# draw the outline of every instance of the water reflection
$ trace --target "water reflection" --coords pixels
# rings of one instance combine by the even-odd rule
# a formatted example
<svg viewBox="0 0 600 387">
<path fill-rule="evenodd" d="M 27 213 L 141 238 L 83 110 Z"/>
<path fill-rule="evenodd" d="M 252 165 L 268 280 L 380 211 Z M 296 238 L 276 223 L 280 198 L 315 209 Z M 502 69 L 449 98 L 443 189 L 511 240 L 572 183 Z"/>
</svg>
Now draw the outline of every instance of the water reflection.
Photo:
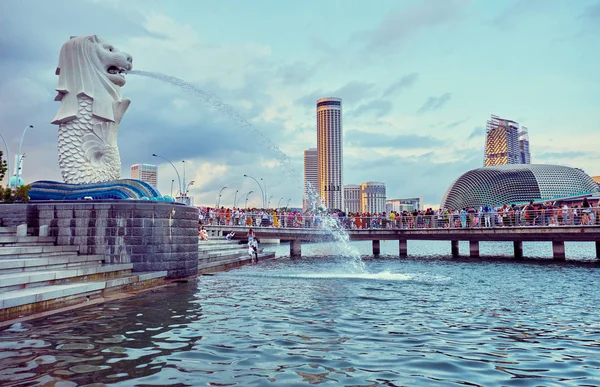
<svg viewBox="0 0 600 387">
<path fill-rule="evenodd" d="M 593 290 L 600 279 L 595 267 L 571 265 L 510 264 L 494 262 L 473 263 L 450 261 L 369 259 L 365 275 L 343 273 L 333 259 L 307 258 L 295 261 L 266 262 L 115 302 L 19 325 L 0 333 L 0 385 L 5 386 L 55 385 L 59 386 L 210 385 L 299 385 L 316 384 L 365 386 L 420 385 L 600 385 L 600 330 L 597 293 Z"/>
</svg>

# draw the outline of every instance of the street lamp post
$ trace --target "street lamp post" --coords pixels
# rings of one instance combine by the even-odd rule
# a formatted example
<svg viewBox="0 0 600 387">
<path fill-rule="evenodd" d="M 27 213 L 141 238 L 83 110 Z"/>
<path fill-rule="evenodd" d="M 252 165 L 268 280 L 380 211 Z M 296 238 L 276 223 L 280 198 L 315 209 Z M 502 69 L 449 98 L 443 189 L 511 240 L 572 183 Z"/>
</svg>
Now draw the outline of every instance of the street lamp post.
<svg viewBox="0 0 600 387">
<path fill-rule="evenodd" d="M 18 158 L 18 163 L 16 171 L 16 177 L 15 182 L 17 189 L 19 186 L 19 178 L 21 166 L 22 161 L 23 157 L 21 154 L 24 137 L 27 130 L 28 129 L 33 127 L 34 126 L 30 125 L 24 129 L 22 135 L 19 147 Z"/>
<path fill-rule="evenodd" d="M 248 197 L 252 192 L 253 194 L 253 191 L 249 191 L 246 196 L 245 203 L 245 209 L 249 208 L 247 207 Z"/>
<path fill-rule="evenodd" d="M 266 203 L 265 202 L 265 194 L 263 189 L 261 185 L 257 179 L 249 175 L 245 174 L 244 173 L 244 177 L 248 177 L 254 180 L 258 185 L 261 191 L 262 195 L 263 208 L 264 208 Z M 262 177 L 261 180 L 263 180 Z"/>
<path fill-rule="evenodd" d="M 268 194 L 267 186 L 266 184 L 266 180 L 260 179 L 263 180 L 264 187 L 265 197 L 265 202 L 268 202 L 267 198 Z"/>
<path fill-rule="evenodd" d="M 170 196 L 172 197 L 173 195 L 173 189 L 174 179 L 172 179 L 171 186 Z"/>
<path fill-rule="evenodd" d="M 222 193 L 223 190 L 227 188 L 227 186 L 223 186 L 225 187 L 222 187 L 217 198 L 217 203 L 216 208 L 218 209 L 220 204 L 220 200 Z"/>
<path fill-rule="evenodd" d="M 236 203 L 237 194 L 239 190 L 236 190 L 234 196 L 233 208 L 234 208 L 237 206 L 235 205 Z"/>
<path fill-rule="evenodd" d="M 189 187 L 195 183 L 196 182 L 192 180 L 192 181 L 189 182 L 186 186 L 184 193 L 185 196 L 187 196 L 187 194 L 189 191 Z"/>
<path fill-rule="evenodd" d="M 281 201 L 285 198 L 281 197 L 278 202 L 277 209 L 281 208 L 280 207 Z"/>
<path fill-rule="evenodd" d="M 273 197 L 273 195 L 271 195 L 268 200 L 267 203 L 267 209 L 271 208 L 270 207 L 270 201 Z"/>
<path fill-rule="evenodd" d="M 155 154 L 152 154 L 153 157 L 157 157 L 165 160 L 166 161 L 171 164 L 171 165 L 174 169 L 176 173 L 178 178 L 179 188 L 179 196 L 181 196 L 182 191 L 183 187 L 181 184 L 181 179 L 178 171 L 174 164 L 168 159 L 162 156 L 158 155 L 154 153 Z"/>
<path fill-rule="evenodd" d="M 6 150 L 6 157 L 5 155 L 7 166 L 7 187 L 10 187 L 10 177 L 11 173 L 10 168 L 10 155 L 8 146 L 4 136 L 0 132 L 0 137 L 1 137 L 4 143 Z"/>
<path fill-rule="evenodd" d="M 286 203 L 286 208 L 290 207 L 289 206 L 289 204 L 291 200 L 291 198 L 289 198 L 287 204 Z"/>
<path fill-rule="evenodd" d="M 182 187 L 186 187 L 186 190 L 184 192 L 185 194 L 187 190 L 186 181 L 186 177 L 185 164 L 185 160 L 182 160 L 183 166 L 183 183 Z"/>
</svg>

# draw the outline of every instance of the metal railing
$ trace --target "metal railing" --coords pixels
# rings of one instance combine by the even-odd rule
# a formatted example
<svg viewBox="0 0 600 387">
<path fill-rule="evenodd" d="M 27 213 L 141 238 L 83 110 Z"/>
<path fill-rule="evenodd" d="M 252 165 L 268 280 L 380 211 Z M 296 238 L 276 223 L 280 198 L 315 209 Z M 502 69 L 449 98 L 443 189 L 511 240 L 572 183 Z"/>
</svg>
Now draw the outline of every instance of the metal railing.
<svg viewBox="0 0 600 387">
<path fill-rule="evenodd" d="M 336 227 L 348 229 L 432 229 L 455 228 L 479 228 L 545 226 L 549 227 L 558 226 L 587 226 L 600 225 L 600 207 L 583 208 L 548 208 L 542 209 L 512 208 L 484 211 L 446 211 L 430 213 L 401 213 L 393 216 L 380 214 L 368 215 L 340 216 L 336 214 L 329 214 L 318 215 L 302 213 L 251 212 L 238 214 L 217 212 L 200 217 L 200 222 L 205 225 L 260 227 L 306 228 L 313 228 Z"/>
</svg>

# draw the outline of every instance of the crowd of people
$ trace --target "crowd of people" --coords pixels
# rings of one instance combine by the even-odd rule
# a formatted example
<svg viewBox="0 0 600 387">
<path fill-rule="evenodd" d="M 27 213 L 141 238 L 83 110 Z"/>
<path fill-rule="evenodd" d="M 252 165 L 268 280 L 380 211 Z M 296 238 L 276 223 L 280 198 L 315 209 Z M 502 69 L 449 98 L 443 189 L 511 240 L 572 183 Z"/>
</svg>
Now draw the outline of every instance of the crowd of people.
<svg viewBox="0 0 600 387">
<path fill-rule="evenodd" d="M 199 219 L 200 225 L 215 225 L 261 227 L 310 228 L 321 228 L 325 222 L 348 229 L 398 228 L 402 229 L 421 228 L 454 228 L 535 226 L 590 225 L 600 224 L 599 202 L 592 203 L 586 199 L 579 202 L 553 202 L 531 203 L 522 205 L 485 206 L 456 209 L 441 208 L 436 210 L 429 208 L 424 210 L 380 212 L 376 213 L 364 212 L 347 214 L 341 211 L 293 211 L 265 209 L 219 208 L 200 208 Z"/>
</svg>

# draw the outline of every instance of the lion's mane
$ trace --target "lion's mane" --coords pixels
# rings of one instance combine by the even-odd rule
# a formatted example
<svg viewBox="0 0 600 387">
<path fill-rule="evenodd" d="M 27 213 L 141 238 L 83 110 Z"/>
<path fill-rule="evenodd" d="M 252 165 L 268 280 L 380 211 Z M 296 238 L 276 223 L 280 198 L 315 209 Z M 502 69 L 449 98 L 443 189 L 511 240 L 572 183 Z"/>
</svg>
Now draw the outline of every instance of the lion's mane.
<svg viewBox="0 0 600 387">
<path fill-rule="evenodd" d="M 115 122 L 114 101 L 121 101 L 120 87 L 112 83 L 107 77 L 103 68 L 98 68 L 98 64 L 92 59 L 93 51 L 97 49 L 97 45 L 102 44 L 103 40 L 96 35 L 73 37 L 62 46 L 56 73 L 59 77 L 57 89 L 58 94 L 54 100 L 62 102 L 59 109 L 51 124 L 62 124 L 79 117 L 78 96 L 85 95 L 93 100 L 93 106 L 92 111 L 93 115 L 107 121 Z"/>
</svg>

